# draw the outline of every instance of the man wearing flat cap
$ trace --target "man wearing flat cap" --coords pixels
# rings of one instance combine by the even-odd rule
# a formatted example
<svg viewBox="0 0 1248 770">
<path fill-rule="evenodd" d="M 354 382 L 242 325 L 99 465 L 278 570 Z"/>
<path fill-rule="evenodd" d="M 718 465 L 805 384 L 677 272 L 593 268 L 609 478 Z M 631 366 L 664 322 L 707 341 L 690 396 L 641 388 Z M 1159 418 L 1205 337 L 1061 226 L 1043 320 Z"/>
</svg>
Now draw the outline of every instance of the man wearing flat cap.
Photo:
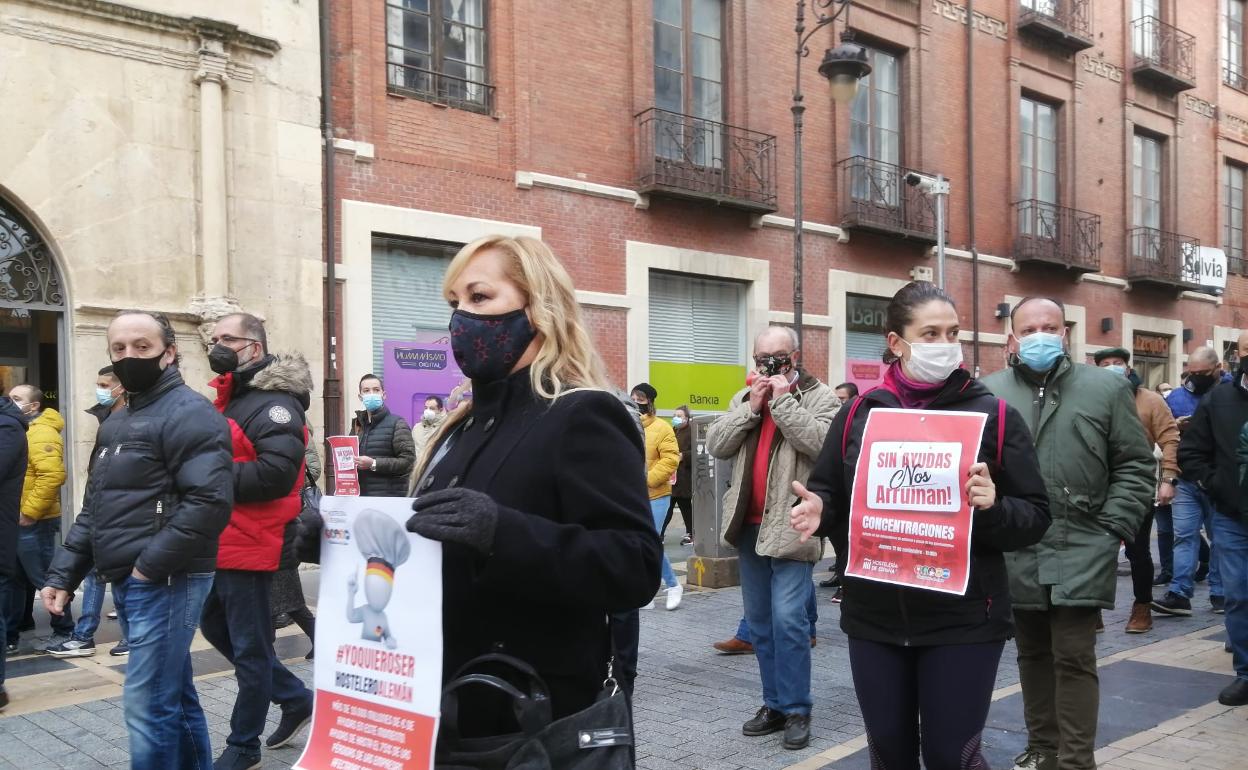
<svg viewBox="0 0 1248 770">
<path fill-rule="evenodd" d="M 1141 381 L 1130 366 L 1130 352 L 1122 348 L 1107 348 L 1096 352 L 1093 357 L 1097 366 L 1113 371 L 1127 378 L 1134 390 L 1135 405 L 1149 445 L 1160 450 L 1160 472 L 1155 499 L 1157 507 L 1169 506 L 1175 495 L 1179 472 L 1177 453 L 1180 436 L 1177 423 L 1164 398 L 1147 387 L 1141 387 Z M 1147 514 L 1133 540 L 1126 543 L 1126 553 L 1131 566 L 1134 600 L 1131 615 L 1125 629 L 1127 633 L 1138 634 L 1151 630 L 1153 625 L 1151 611 L 1154 570 L 1150 549 L 1150 541 L 1155 509 Z"/>
</svg>

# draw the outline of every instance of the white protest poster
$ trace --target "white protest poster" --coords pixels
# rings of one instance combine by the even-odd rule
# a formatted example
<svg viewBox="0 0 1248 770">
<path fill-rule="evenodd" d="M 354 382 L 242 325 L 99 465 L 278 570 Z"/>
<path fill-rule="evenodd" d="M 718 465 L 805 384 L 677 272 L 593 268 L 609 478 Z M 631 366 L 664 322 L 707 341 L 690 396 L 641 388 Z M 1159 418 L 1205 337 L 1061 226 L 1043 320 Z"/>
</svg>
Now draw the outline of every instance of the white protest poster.
<svg viewBox="0 0 1248 770">
<path fill-rule="evenodd" d="M 322 504 L 321 574 L 316 626 L 314 684 L 316 705 L 308 743 L 294 768 L 301 770 L 426 770 L 433 767 L 433 749 L 438 725 L 441 687 L 442 633 L 441 545 L 405 531 L 405 523 L 412 513 L 410 498 L 323 497 Z"/>
</svg>

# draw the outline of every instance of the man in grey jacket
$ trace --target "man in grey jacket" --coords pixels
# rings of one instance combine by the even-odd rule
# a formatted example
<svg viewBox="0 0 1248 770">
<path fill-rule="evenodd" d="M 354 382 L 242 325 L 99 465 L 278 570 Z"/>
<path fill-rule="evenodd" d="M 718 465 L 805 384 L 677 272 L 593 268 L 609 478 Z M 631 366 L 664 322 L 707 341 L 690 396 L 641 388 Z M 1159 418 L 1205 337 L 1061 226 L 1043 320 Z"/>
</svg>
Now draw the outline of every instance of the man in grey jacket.
<svg viewBox="0 0 1248 770">
<path fill-rule="evenodd" d="M 742 728 L 746 736 L 761 736 L 784 730 L 783 747 L 797 750 L 808 745 L 811 698 L 810 629 L 806 606 L 812 589 L 812 569 L 821 552 L 819 541 L 802 542 L 788 523 L 793 481 L 806 481 L 840 403 L 831 388 L 800 370 L 796 334 L 787 327 L 768 327 L 754 341 L 753 372 L 746 388 L 732 398 L 730 411 L 714 422 L 707 433 L 707 450 L 716 458 L 733 460 L 732 481 L 724 497 L 725 542 L 738 549 L 743 601 L 763 685 L 764 705 Z"/>
</svg>

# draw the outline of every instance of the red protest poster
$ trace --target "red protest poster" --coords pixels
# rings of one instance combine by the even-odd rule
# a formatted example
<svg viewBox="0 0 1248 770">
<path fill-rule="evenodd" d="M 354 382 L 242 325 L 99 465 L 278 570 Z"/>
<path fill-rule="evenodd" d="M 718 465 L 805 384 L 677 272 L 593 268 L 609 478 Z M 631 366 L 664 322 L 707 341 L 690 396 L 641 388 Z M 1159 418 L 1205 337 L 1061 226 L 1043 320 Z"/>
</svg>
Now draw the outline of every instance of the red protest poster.
<svg viewBox="0 0 1248 770">
<path fill-rule="evenodd" d="M 356 459 L 359 453 L 359 447 L 358 436 L 330 436 L 328 440 L 332 453 L 335 485 L 334 496 L 358 496 L 360 492 L 358 472 L 356 465 Z"/>
<path fill-rule="evenodd" d="M 847 574 L 858 578 L 961 595 L 965 593 L 969 575 L 972 511 L 966 500 L 965 486 L 970 466 L 976 462 L 987 415 L 980 413 L 890 409 L 874 409 L 869 413 L 855 474 L 851 505 Z"/>
</svg>

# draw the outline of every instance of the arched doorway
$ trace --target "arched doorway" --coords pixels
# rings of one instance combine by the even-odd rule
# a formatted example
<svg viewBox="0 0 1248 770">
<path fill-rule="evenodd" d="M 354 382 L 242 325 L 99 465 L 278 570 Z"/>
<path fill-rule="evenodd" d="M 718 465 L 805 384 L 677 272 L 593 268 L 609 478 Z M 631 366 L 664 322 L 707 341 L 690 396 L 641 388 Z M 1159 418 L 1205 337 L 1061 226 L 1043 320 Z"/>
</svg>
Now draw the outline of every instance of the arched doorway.
<svg viewBox="0 0 1248 770">
<path fill-rule="evenodd" d="M 65 340 L 66 291 L 50 246 L 30 221 L 4 197 L 0 196 L 0 387 L 5 393 L 14 385 L 28 383 L 36 385 L 43 391 L 45 404 L 63 411 L 65 379 L 67 374 Z"/>
</svg>

